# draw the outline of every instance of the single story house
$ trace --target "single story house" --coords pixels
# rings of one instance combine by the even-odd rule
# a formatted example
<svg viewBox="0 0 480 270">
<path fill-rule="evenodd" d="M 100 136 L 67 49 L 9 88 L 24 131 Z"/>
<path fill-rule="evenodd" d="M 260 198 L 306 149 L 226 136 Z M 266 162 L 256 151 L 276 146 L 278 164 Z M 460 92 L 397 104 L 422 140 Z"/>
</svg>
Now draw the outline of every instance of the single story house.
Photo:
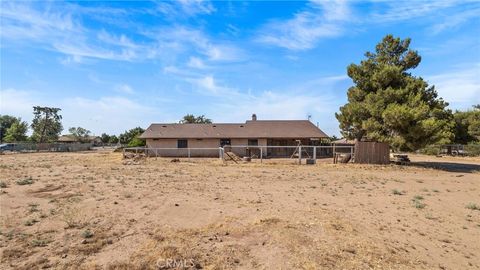
<svg viewBox="0 0 480 270">
<path fill-rule="evenodd" d="M 240 156 L 255 156 L 259 157 L 260 151 L 259 146 L 297 146 L 300 140 L 302 145 L 319 145 L 323 139 L 329 138 L 324 132 L 308 120 L 257 120 L 256 114 L 252 114 L 252 119 L 242 123 L 185 124 L 151 124 L 139 138 L 146 139 L 146 145 L 149 150 L 150 154 L 157 154 L 163 156 L 186 156 L 190 153 L 191 156 L 218 156 L 218 147 L 232 146 L 229 150 Z M 262 148 L 262 154 L 266 157 L 286 157 L 292 154 L 296 150 L 293 148 Z"/>
<path fill-rule="evenodd" d="M 79 143 L 81 142 L 78 138 L 71 134 L 65 134 L 67 135 L 62 135 L 58 137 L 57 142 L 62 143 Z M 101 138 L 97 136 L 89 136 L 83 139 L 84 144 L 85 143 L 93 143 L 93 144 L 97 143 L 101 143 Z"/>
</svg>

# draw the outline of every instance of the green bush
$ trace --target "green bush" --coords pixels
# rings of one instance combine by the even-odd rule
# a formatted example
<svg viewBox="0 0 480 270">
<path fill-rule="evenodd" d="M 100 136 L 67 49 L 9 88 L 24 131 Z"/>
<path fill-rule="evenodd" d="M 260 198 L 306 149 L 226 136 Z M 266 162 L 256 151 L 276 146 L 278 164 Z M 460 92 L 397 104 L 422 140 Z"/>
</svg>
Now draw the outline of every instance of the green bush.
<svg viewBox="0 0 480 270">
<path fill-rule="evenodd" d="M 431 155 L 438 155 L 439 151 L 439 146 L 434 145 L 430 145 L 418 151 L 422 154 Z"/>
<path fill-rule="evenodd" d="M 145 144 L 145 140 L 140 139 L 136 137 L 134 138 L 128 143 L 128 147 L 139 147 L 147 145 Z"/>
<path fill-rule="evenodd" d="M 480 144 L 478 143 L 472 143 L 467 145 L 466 146 L 465 144 L 464 149 L 467 155 L 472 156 L 480 156 Z"/>
</svg>

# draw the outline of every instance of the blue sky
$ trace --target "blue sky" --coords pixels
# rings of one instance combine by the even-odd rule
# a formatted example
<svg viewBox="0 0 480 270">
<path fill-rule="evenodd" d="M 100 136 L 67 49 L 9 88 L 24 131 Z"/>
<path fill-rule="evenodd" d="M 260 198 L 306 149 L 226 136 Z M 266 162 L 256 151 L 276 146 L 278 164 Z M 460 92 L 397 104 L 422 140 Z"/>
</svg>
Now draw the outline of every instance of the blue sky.
<svg viewBox="0 0 480 270">
<path fill-rule="evenodd" d="M 253 112 L 261 119 L 306 119 L 309 114 L 328 135 L 339 135 L 338 124 L 334 114 L 346 101 L 346 91 L 352 83 L 346 74 L 346 67 L 351 63 L 357 63 L 387 34 L 412 38 L 411 47 L 419 51 L 423 62 L 412 73 L 422 77 L 435 86 L 440 95 L 449 102 L 451 109 L 467 109 L 480 101 L 480 1 L 263 1 L 181 1 L 165 2 L 107 2 L 91 1 L 71 2 L 49 1 L 21 2 L 1 1 L 1 51 L 0 114 L 10 114 L 31 121 L 33 105 L 55 106 L 62 108 L 64 128 L 81 125 L 97 135 L 104 132 L 117 134 L 135 126 L 147 127 L 151 122 L 176 122 L 186 113 L 203 114 L 217 122 L 244 122 Z"/>
</svg>

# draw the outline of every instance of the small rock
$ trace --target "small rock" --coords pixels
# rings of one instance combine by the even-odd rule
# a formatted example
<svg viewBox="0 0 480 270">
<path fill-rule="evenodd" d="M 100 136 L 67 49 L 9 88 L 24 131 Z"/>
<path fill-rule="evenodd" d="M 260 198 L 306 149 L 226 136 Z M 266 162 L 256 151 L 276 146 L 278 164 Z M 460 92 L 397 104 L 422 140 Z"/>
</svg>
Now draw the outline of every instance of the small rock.
<svg viewBox="0 0 480 270">
<path fill-rule="evenodd" d="M 234 259 L 234 263 L 238 263 L 236 264 L 240 263 L 240 260 L 239 259 Z"/>
<path fill-rule="evenodd" d="M 114 201 L 114 204 L 118 204 L 118 202 L 116 201 Z"/>
<path fill-rule="evenodd" d="M 178 203 L 174 203 L 176 204 L 174 205 L 178 207 L 180 205 Z"/>
<path fill-rule="evenodd" d="M 81 242 L 81 244 L 87 244 L 87 240 L 85 239 L 84 238 Z"/>
<path fill-rule="evenodd" d="M 60 257 L 62 258 L 66 258 L 67 256 L 67 254 L 64 254 Z"/>
</svg>

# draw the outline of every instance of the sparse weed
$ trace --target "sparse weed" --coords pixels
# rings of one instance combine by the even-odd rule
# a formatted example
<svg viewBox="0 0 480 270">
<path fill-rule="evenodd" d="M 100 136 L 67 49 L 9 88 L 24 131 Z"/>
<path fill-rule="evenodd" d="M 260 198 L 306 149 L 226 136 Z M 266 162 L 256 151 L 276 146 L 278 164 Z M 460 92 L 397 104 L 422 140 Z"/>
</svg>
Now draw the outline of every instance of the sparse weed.
<svg viewBox="0 0 480 270">
<path fill-rule="evenodd" d="M 419 195 L 415 195 L 413 198 L 413 200 L 422 200 L 425 198 L 423 196 Z"/>
<path fill-rule="evenodd" d="M 90 238 L 94 236 L 94 233 L 92 232 L 88 229 L 82 232 L 82 237 L 85 238 Z"/>
<path fill-rule="evenodd" d="M 474 203 L 470 203 L 466 205 L 466 208 L 472 210 L 480 210 L 480 206 Z"/>
<path fill-rule="evenodd" d="M 32 239 L 31 245 L 34 247 L 43 247 L 47 246 L 50 241 L 45 239 L 34 239 L 33 241 Z"/>
<path fill-rule="evenodd" d="M 393 189 L 392 192 L 393 195 L 404 195 L 405 193 L 405 191 L 401 191 L 397 189 Z"/>
<path fill-rule="evenodd" d="M 4 234 L 5 236 L 8 240 L 12 240 L 14 236 L 14 231 L 9 231 L 11 232 L 8 232 Z"/>
<path fill-rule="evenodd" d="M 26 221 L 25 221 L 24 225 L 27 226 L 31 226 L 38 222 L 38 220 L 34 219 L 30 219 Z"/>
<path fill-rule="evenodd" d="M 29 185 L 33 184 L 34 180 L 30 177 L 28 178 L 26 178 L 21 180 L 17 180 L 16 183 L 18 185 Z"/>
<path fill-rule="evenodd" d="M 420 201 L 416 200 L 414 202 L 414 207 L 418 209 L 422 209 L 425 208 L 426 204 Z"/>
<path fill-rule="evenodd" d="M 426 215 L 425 213 L 425 218 L 431 220 L 435 220 L 436 219 L 431 213 L 427 213 Z"/>
<path fill-rule="evenodd" d="M 81 227 L 85 225 L 86 224 L 83 224 L 80 216 L 79 215 L 78 209 L 72 208 L 68 208 L 63 211 L 63 219 L 66 224 L 67 224 L 66 228 L 70 228 Z"/>
<path fill-rule="evenodd" d="M 412 200 L 413 206 L 418 209 L 422 209 L 426 207 L 426 204 L 422 202 L 424 198 L 423 196 L 419 195 L 415 195 Z"/>
<path fill-rule="evenodd" d="M 30 203 L 28 204 L 29 208 L 29 212 L 31 213 L 40 211 L 39 210 L 38 207 L 39 205 L 35 203 Z"/>
</svg>

